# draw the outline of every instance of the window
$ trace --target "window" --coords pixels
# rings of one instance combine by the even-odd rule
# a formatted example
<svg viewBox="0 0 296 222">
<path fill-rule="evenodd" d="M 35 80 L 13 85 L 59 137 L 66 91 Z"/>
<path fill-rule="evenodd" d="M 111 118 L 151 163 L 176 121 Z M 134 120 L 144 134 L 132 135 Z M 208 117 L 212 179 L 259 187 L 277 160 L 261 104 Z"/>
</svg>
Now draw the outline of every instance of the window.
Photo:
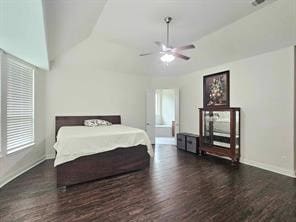
<svg viewBox="0 0 296 222">
<path fill-rule="evenodd" d="M 156 90 L 155 95 L 155 113 L 156 115 L 160 115 L 161 99 L 161 95 L 159 94 L 161 94 L 160 90 Z"/>
<path fill-rule="evenodd" d="M 6 116 L 2 117 L 2 124 L 4 119 L 6 124 L 3 124 L 4 131 L 5 139 L 5 145 L 7 154 L 23 149 L 34 144 L 34 68 L 31 66 L 11 56 L 5 55 L 4 61 L 3 74 L 2 76 L 4 84 L 2 84 L 2 92 L 4 92 L 2 96 L 3 104 L 6 109 L 2 110 L 2 115 Z"/>
</svg>

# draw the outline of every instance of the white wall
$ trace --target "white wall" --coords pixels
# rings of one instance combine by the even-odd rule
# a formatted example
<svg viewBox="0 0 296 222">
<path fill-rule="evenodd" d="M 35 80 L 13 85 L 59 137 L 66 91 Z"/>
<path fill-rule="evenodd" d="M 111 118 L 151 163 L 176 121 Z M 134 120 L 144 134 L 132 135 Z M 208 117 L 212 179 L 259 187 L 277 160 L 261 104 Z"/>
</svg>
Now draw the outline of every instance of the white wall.
<svg viewBox="0 0 296 222">
<path fill-rule="evenodd" d="M 202 107 L 203 93 L 202 87 L 203 83 L 203 75 L 209 74 L 226 70 L 230 70 L 230 105 L 241 107 L 241 161 L 253 165 L 273 171 L 292 176 L 295 175 L 294 170 L 294 160 L 295 156 L 294 149 L 294 56 L 294 48 L 290 47 L 241 60 L 200 71 L 195 72 L 178 78 L 170 79 L 168 84 L 164 78 L 160 78 L 159 83 L 156 78 L 151 83 L 156 87 L 162 86 L 169 87 L 180 87 L 180 127 L 182 131 L 198 133 L 199 119 L 198 107 Z"/>
<path fill-rule="evenodd" d="M 114 71 L 107 71 L 103 69 L 100 63 L 101 57 L 95 55 L 94 49 L 98 46 L 92 39 L 88 39 L 72 49 L 57 60 L 53 65 L 51 71 L 47 73 L 46 83 L 47 105 L 46 109 L 47 123 L 46 128 L 47 146 L 47 156 L 52 157 L 54 153 L 53 145 L 55 140 L 54 138 L 55 128 L 55 116 L 58 115 L 121 115 L 123 124 L 144 129 L 145 125 L 145 107 L 146 91 L 149 87 L 150 83 L 150 77 L 136 74 L 137 73 L 121 73 Z M 117 53 L 113 49 L 111 53 Z M 105 51 L 107 57 L 108 51 Z M 91 57 L 90 53 L 94 53 Z"/>
<path fill-rule="evenodd" d="M 180 88 L 180 131 L 199 133 L 199 118 L 198 108 L 203 106 L 202 89 L 203 79 L 203 75 L 217 72 L 225 70 L 230 70 L 230 96 L 231 106 L 240 106 L 242 109 L 242 131 L 241 152 L 242 150 L 241 162 L 284 174 L 291 176 L 295 176 L 296 166 L 296 148 L 294 138 L 294 129 L 296 122 L 293 126 L 295 108 L 294 110 L 295 99 L 294 95 L 295 85 L 295 75 L 294 67 L 296 63 L 293 53 L 293 46 L 290 47 L 221 65 L 207 69 L 201 70 L 184 76 L 172 78 L 166 77 L 156 77 L 152 79 L 152 88 Z"/>
<path fill-rule="evenodd" d="M 29 63 L 45 69 L 49 68 L 48 56 L 47 51 L 46 36 L 44 24 L 42 0 L 0 0 L 0 48 L 9 53 Z"/>
<path fill-rule="evenodd" d="M 8 155 L 0 157 L 0 187 L 31 167 L 40 162 L 44 160 L 45 156 L 45 115 L 45 74 L 38 69 L 35 73 L 35 145 Z"/>
</svg>

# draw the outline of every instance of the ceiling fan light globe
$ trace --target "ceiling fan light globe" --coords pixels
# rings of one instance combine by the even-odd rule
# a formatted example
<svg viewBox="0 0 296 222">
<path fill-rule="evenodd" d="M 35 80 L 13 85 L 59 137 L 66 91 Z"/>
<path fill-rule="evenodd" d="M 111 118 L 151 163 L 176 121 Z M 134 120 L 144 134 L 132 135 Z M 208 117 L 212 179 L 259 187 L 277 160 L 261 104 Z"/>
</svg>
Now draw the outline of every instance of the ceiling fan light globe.
<svg viewBox="0 0 296 222">
<path fill-rule="evenodd" d="M 168 63 L 172 62 L 175 58 L 175 56 L 171 54 L 165 54 L 161 56 L 160 59 L 162 62 Z"/>
</svg>

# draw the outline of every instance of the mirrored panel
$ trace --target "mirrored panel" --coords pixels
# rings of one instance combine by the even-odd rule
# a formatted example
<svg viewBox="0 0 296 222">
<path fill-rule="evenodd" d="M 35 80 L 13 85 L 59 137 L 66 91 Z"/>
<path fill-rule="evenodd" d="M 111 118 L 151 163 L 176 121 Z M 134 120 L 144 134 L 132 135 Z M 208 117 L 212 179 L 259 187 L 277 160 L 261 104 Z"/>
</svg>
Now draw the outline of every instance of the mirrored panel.
<svg viewBox="0 0 296 222">
<path fill-rule="evenodd" d="M 204 118 L 203 125 L 203 143 L 207 145 L 212 146 L 210 145 L 219 146 L 225 148 L 230 148 L 230 112 L 228 111 L 203 111 L 203 120 Z"/>
</svg>

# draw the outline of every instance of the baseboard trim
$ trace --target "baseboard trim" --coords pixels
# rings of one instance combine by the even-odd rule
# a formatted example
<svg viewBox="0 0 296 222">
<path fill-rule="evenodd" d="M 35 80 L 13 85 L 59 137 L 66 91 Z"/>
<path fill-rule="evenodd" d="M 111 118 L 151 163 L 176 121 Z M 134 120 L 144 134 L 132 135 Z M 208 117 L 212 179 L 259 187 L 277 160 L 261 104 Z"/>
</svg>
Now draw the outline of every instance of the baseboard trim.
<svg viewBox="0 0 296 222">
<path fill-rule="evenodd" d="M 22 168 L 19 173 L 17 173 L 14 175 L 10 175 L 3 180 L 5 181 L 0 181 L 0 188 L 2 188 L 2 187 L 18 177 L 19 176 L 31 169 L 38 165 L 44 161 L 46 160 L 45 156 L 43 157 L 42 158 L 31 165 L 27 166 Z"/>
<path fill-rule="evenodd" d="M 294 178 L 296 178 L 296 171 L 284 169 L 284 168 L 279 167 L 268 164 L 260 163 L 256 161 L 245 159 L 241 159 L 240 162 L 247 165 L 253 166 L 259 168 L 276 173 L 287 176 Z"/>
<path fill-rule="evenodd" d="M 48 154 L 47 156 L 46 154 L 46 159 L 49 160 L 51 159 L 55 159 L 55 154 Z"/>
</svg>

